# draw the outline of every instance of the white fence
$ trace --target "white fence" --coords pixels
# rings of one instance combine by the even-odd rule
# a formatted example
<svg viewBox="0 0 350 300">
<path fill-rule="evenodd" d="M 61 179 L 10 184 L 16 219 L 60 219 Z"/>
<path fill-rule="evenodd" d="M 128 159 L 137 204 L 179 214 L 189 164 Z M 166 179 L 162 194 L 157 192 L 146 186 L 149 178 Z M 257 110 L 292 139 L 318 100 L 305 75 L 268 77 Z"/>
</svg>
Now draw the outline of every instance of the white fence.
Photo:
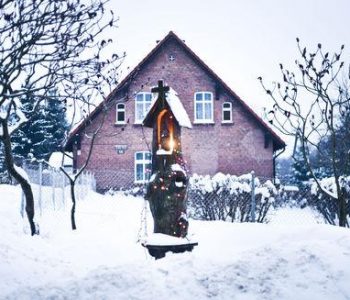
<svg viewBox="0 0 350 300">
<path fill-rule="evenodd" d="M 35 207 L 35 211 L 41 216 L 45 210 L 49 210 L 53 211 L 60 210 L 65 210 L 66 206 L 71 203 L 70 188 L 70 184 L 68 179 L 63 172 L 59 170 L 42 163 L 36 164 L 25 164 L 23 167 L 28 176 L 32 186 L 34 197 Z M 96 191 L 96 182 L 92 173 L 88 172 L 83 172 L 77 180 L 75 187 L 76 198 L 78 201 L 84 199 L 88 192 L 92 190 Z M 24 215 L 24 195 L 22 195 L 21 214 Z"/>
</svg>

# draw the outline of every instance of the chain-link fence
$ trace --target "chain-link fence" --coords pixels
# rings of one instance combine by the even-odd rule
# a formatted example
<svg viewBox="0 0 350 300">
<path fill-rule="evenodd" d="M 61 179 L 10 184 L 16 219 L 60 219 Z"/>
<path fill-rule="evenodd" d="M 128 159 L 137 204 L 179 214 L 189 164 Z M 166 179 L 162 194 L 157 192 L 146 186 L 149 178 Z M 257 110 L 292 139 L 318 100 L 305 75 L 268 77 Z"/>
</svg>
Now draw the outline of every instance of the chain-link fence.
<svg viewBox="0 0 350 300">
<path fill-rule="evenodd" d="M 140 181 L 138 183 L 135 179 L 134 171 L 132 170 L 117 169 L 113 170 L 109 169 L 97 170 L 91 170 L 96 180 L 96 187 L 98 192 L 103 193 L 110 191 L 123 191 L 132 193 L 135 195 L 142 195 L 145 184 L 145 181 Z"/>
<path fill-rule="evenodd" d="M 213 177 L 196 175 L 191 177 L 188 191 L 188 207 L 189 214 L 193 219 L 208 220 L 220 220 L 232 222 L 254 222 L 293 225 L 300 225 L 320 223 L 330 223 L 321 209 L 317 199 L 318 195 L 313 195 L 310 188 L 300 188 L 296 186 L 278 183 L 279 181 L 272 178 L 262 177 L 256 177 L 253 173 L 240 176 L 217 174 Z"/>
<path fill-rule="evenodd" d="M 68 201 L 71 202 L 70 191 L 70 184 L 68 179 L 64 173 L 59 170 L 42 163 L 30 164 L 27 163 L 23 165 L 23 169 L 27 175 L 31 184 L 35 202 L 35 211 L 41 215 L 48 210 L 52 211 L 65 210 Z M 75 187 L 76 197 L 78 201 L 84 199 L 88 192 L 92 190 L 96 190 L 96 182 L 92 172 L 84 172 L 78 177 Z M 24 196 L 22 195 L 21 213 L 24 214 Z"/>
<path fill-rule="evenodd" d="M 192 218 L 200 220 L 222 220 L 232 222 L 259 222 L 264 223 L 300 225 L 306 224 L 325 223 L 331 223 L 325 217 L 320 207 L 320 203 L 317 199 L 317 195 L 313 195 L 310 188 L 301 188 L 288 184 L 286 180 L 275 180 L 274 178 L 257 176 L 253 172 L 242 176 L 226 175 L 219 173 L 214 176 L 206 176 L 192 175 L 189 181 L 188 190 L 188 215 Z M 118 191 L 122 190 L 125 194 L 129 194 L 137 196 L 142 196 L 145 190 L 146 183 L 135 182 L 134 174 L 132 171 L 114 170 L 105 170 L 94 172 L 97 183 L 97 191 L 104 193 L 111 191 Z"/>
<path fill-rule="evenodd" d="M 322 189 L 314 182 L 298 186 L 288 184 L 286 180 L 275 180 L 271 178 L 255 177 L 254 174 L 248 174 L 241 176 L 235 176 L 229 175 L 217 174 L 213 177 L 205 176 L 193 176 L 190 181 L 189 190 L 189 212 L 193 218 L 204 220 L 221 220 L 233 222 L 261 222 L 277 224 L 294 225 L 303 225 L 308 224 L 323 223 L 335 225 L 339 225 L 339 217 L 340 205 L 342 205 L 337 196 L 334 178 L 324 178 L 321 182 Z M 345 177 L 340 179 L 341 183 L 342 195 L 345 199 L 347 214 L 347 227 L 350 223 L 350 177 Z"/>
<path fill-rule="evenodd" d="M 256 176 L 252 173 L 240 176 L 226 175 L 219 173 L 213 176 L 208 176 L 191 175 L 188 186 L 188 217 L 199 220 L 221 220 L 231 222 L 255 222 L 277 224 L 300 225 L 320 223 L 337 224 L 337 204 L 335 199 L 327 199 L 318 192 L 312 191 L 311 187 L 300 187 L 289 185 L 287 181 L 281 181 L 266 177 Z M 36 212 L 41 215 L 45 210 L 55 211 L 64 209 L 70 201 L 70 189 L 68 180 L 63 173 L 44 164 L 25 164 L 24 168 L 29 177 L 34 193 Z M 89 190 L 96 190 L 101 193 L 121 191 L 125 194 L 137 196 L 143 196 L 146 189 L 146 182 L 135 182 L 135 176 L 133 171 L 104 169 L 99 171 L 84 172 L 78 180 L 76 186 L 77 201 L 83 199 Z M 24 208 L 23 204 L 22 213 Z"/>
</svg>

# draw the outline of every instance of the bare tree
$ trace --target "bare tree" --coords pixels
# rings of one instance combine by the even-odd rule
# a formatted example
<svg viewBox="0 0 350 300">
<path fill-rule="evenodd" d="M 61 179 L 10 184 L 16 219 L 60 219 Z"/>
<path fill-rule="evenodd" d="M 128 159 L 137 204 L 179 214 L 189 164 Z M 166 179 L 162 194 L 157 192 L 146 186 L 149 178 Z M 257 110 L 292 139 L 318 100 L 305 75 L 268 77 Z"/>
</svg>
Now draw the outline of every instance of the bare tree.
<svg viewBox="0 0 350 300">
<path fill-rule="evenodd" d="M 32 236 L 36 233 L 34 221 L 34 200 L 31 185 L 19 168 L 15 165 L 12 152 L 11 135 L 23 124 L 30 121 L 31 113 L 23 114 L 22 109 L 22 100 L 31 98 L 33 102 L 33 112 L 38 109 L 42 101 L 52 98 L 52 91 L 58 90 L 56 98 L 66 103 L 77 101 L 88 103 L 91 98 L 91 91 L 99 87 L 99 81 L 104 80 L 116 80 L 107 75 L 103 77 L 102 72 L 111 62 L 119 59 L 115 53 L 110 59 L 102 58 L 102 51 L 112 40 L 102 40 L 102 33 L 109 27 L 115 26 L 115 20 L 112 11 L 110 17 L 106 16 L 105 5 L 108 0 L 89 0 L 82 2 L 78 0 L 44 0 L 40 1 L 32 0 L 0 0 L 0 139 L 3 143 L 7 170 L 16 180 L 20 185 L 24 193 L 26 201 L 26 211 L 30 225 Z"/>
<path fill-rule="evenodd" d="M 68 179 L 70 186 L 70 193 L 72 202 L 71 213 L 71 222 L 72 230 L 77 230 L 75 217 L 76 205 L 76 198 L 75 189 L 76 183 L 79 178 L 87 167 L 89 163 L 90 159 L 93 154 L 94 145 L 97 138 L 102 138 L 102 129 L 105 122 L 106 117 L 112 104 L 114 106 L 116 101 L 111 100 L 103 94 L 103 102 L 99 106 L 101 109 L 101 118 L 98 122 L 94 122 L 89 118 L 90 112 L 86 115 L 87 121 L 85 123 L 85 116 L 79 121 L 84 123 L 85 128 L 82 133 L 84 137 L 88 144 L 87 149 L 87 155 L 85 160 L 79 168 L 72 173 L 68 172 L 62 165 L 60 169 Z M 125 101 L 124 99 L 118 99 L 118 102 Z M 117 71 L 116 67 L 113 71 Z M 62 144 L 66 144 L 65 140 Z M 62 151 L 64 155 L 68 155 Z M 109 81 L 105 82 L 109 84 Z M 114 133 L 118 135 L 118 132 Z"/>
<path fill-rule="evenodd" d="M 260 76 L 259 79 L 262 86 L 273 102 L 273 107 L 268 113 L 270 123 L 282 133 L 289 136 L 295 136 L 300 144 L 303 160 L 312 178 L 316 183 L 321 192 L 337 204 L 337 213 L 339 221 L 339 226 L 348 226 L 347 217 L 347 204 L 348 200 L 342 186 L 341 171 L 337 158 L 339 156 L 337 152 L 340 147 L 336 144 L 340 142 L 337 136 L 337 129 L 339 125 L 339 116 L 350 110 L 350 102 L 349 93 L 339 81 L 344 75 L 344 62 L 340 60 L 344 48 L 344 44 L 337 53 L 330 54 L 322 49 L 322 45 L 318 44 L 317 49 L 311 53 L 301 46 L 297 37 L 297 43 L 301 59 L 295 61 L 298 71 L 295 73 L 286 69 L 280 64 L 283 79 L 282 83 L 278 82 L 270 89 L 265 86 Z M 336 193 L 332 193 L 323 187 L 320 182 L 320 177 L 310 159 L 314 153 L 331 161 L 331 173 L 336 186 Z M 329 138 L 328 149 L 323 149 L 321 141 Z M 350 76 L 349 69 L 346 76 Z"/>
</svg>

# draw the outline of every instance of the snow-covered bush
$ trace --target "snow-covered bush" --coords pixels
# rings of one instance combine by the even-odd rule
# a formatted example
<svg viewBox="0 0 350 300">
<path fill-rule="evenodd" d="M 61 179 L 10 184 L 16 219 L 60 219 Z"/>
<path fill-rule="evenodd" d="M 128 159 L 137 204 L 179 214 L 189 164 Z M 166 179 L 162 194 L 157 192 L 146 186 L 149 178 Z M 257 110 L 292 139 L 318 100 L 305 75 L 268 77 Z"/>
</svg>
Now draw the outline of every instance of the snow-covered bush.
<svg viewBox="0 0 350 300">
<path fill-rule="evenodd" d="M 241 176 L 229 175 L 218 173 L 212 177 L 208 175 L 204 176 L 200 176 L 195 174 L 191 177 L 188 191 L 189 199 L 189 213 L 193 218 L 205 220 L 222 220 L 234 222 L 245 222 L 251 220 L 252 186 L 252 174 L 246 174 Z M 256 207 L 256 222 L 262 222 L 266 221 L 266 215 L 269 209 L 274 202 L 277 191 L 271 180 L 261 184 L 258 178 L 254 179 L 254 187 Z"/>
<path fill-rule="evenodd" d="M 309 204 L 319 211 L 323 216 L 328 223 L 336 226 L 339 222 L 338 216 L 339 204 L 337 190 L 335 181 L 334 177 L 325 178 L 320 181 L 321 190 L 315 181 L 310 184 L 310 195 Z M 350 176 L 345 177 L 341 176 L 339 181 L 340 185 L 341 191 L 347 201 L 347 223 L 349 228 L 350 220 Z"/>
<path fill-rule="evenodd" d="M 275 207 L 282 207 L 301 208 L 305 208 L 308 204 L 308 200 L 310 197 L 310 191 L 309 186 L 306 185 L 302 187 L 300 187 L 293 185 L 279 185 L 277 189 L 278 191 L 278 195 L 274 204 Z"/>
</svg>

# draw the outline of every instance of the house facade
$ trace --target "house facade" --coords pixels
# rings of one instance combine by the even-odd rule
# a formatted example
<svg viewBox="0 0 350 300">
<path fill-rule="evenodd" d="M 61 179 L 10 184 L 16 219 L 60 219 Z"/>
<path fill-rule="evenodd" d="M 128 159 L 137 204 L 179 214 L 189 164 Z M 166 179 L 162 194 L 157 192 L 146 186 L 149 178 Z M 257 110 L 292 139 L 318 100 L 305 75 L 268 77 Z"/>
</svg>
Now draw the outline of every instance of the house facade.
<svg viewBox="0 0 350 300">
<path fill-rule="evenodd" d="M 102 129 L 94 142 L 93 151 L 87 168 L 95 174 L 99 189 L 117 188 L 147 181 L 151 164 L 150 146 L 152 141 L 152 129 L 141 126 L 143 119 L 151 104 L 152 98 L 151 90 L 160 79 L 176 92 L 192 124 L 192 128 L 183 128 L 181 133 L 183 157 L 187 163 L 190 174 L 213 175 L 218 172 L 238 175 L 254 171 L 259 176 L 274 177 L 274 154 L 285 146 L 284 142 L 254 113 L 241 98 L 237 95 L 174 33 L 170 32 L 139 64 L 116 88 L 108 97 L 108 111 L 105 116 L 100 105 L 89 118 L 74 130 L 70 136 L 66 149 L 74 152 L 74 165 L 78 168 L 85 163 L 89 150 L 90 140 L 84 133 L 96 128 L 103 121 Z"/>
</svg>

